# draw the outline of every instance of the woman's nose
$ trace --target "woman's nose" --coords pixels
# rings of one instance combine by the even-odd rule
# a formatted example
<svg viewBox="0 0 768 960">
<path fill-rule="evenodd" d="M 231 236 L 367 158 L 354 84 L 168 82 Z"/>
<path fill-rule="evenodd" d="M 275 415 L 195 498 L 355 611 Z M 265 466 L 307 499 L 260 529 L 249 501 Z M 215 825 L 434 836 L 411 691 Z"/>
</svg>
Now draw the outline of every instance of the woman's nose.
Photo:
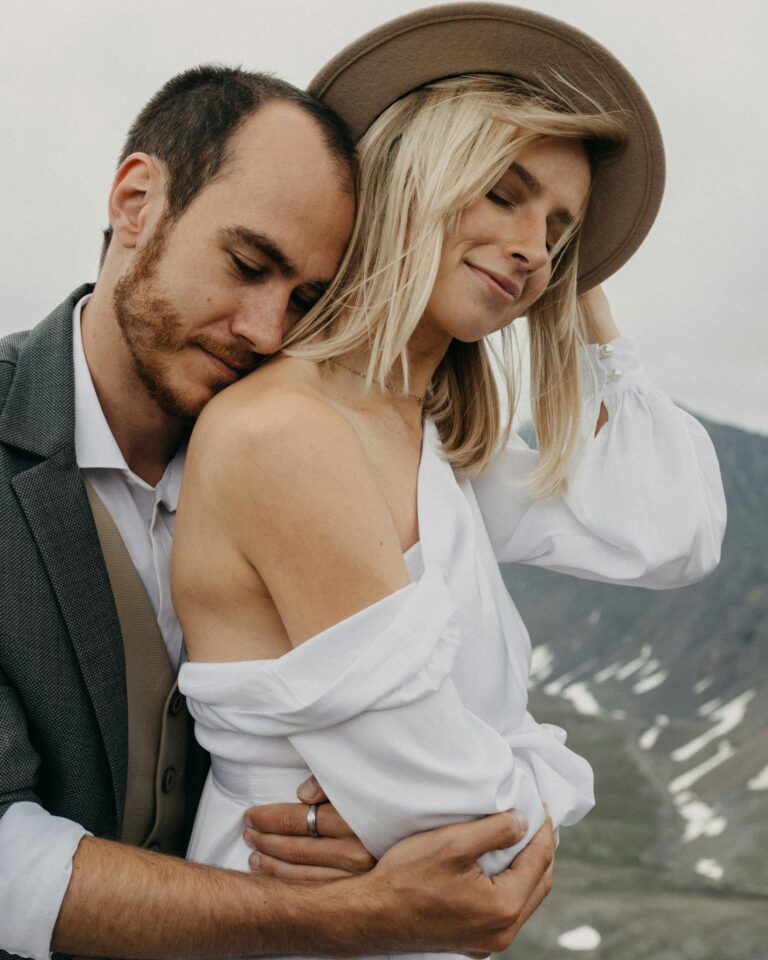
<svg viewBox="0 0 768 960">
<path fill-rule="evenodd" d="M 531 217 L 524 220 L 519 220 L 515 226 L 513 235 L 509 237 L 505 243 L 505 255 L 516 261 L 520 268 L 532 273 L 540 269 L 546 265 L 549 259 L 549 253 L 547 246 L 546 223 L 540 223 Z"/>
</svg>

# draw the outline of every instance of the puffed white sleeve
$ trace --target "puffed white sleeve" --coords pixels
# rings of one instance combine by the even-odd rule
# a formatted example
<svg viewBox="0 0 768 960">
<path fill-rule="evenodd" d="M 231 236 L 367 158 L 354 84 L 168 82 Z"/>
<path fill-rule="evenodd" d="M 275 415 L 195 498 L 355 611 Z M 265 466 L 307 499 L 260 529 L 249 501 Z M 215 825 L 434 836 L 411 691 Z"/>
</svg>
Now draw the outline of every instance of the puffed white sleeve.
<svg viewBox="0 0 768 960">
<path fill-rule="evenodd" d="M 710 438 L 699 422 L 674 404 L 648 381 L 630 339 L 622 337 L 608 344 L 582 348 L 582 377 L 586 396 L 582 426 L 583 445 L 571 469 L 564 495 L 536 500 L 525 491 L 525 483 L 537 463 L 538 455 L 516 434 L 486 473 L 472 483 L 498 561 L 527 563 L 586 578 L 661 589 L 685 585 L 703 578 L 718 564 L 726 519 L 726 508 L 718 462 Z M 594 435 L 601 401 L 608 411 L 608 422 Z"/>
<path fill-rule="evenodd" d="M 526 717 L 519 731 L 495 730 L 464 706 L 450 674 L 460 637 L 452 596 L 440 573 L 427 569 L 419 580 L 309 640 L 277 660 L 219 666 L 213 683 L 208 664 L 184 664 L 179 681 L 196 722 L 198 739 L 205 743 L 206 729 L 224 726 L 257 736 L 287 736 L 348 824 L 370 852 L 379 857 L 397 841 L 413 833 L 513 808 L 521 809 L 529 819 L 529 833 L 514 848 L 486 855 L 480 863 L 489 874 L 503 870 L 544 821 L 542 801 L 548 802 L 556 826 L 578 822 L 594 805 L 592 771 L 587 762 L 564 746 L 562 738 Z"/>
</svg>

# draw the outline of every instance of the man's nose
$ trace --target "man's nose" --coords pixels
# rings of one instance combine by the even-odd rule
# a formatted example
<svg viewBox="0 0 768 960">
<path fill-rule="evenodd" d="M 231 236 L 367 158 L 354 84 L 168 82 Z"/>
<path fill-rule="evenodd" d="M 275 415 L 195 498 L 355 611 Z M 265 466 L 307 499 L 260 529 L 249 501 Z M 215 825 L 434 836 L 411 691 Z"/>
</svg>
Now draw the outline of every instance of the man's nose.
<svg viewBox="0 0 768 960">
<path fill-rule="evenodd" d="M 289 300 L 288 294 L 276 293 L 267 296 L 265 291 L 260 291 L 263 295 L 242 304 L 231 324 L 232 333 L 248 342 L 255 353 L 266 355 L 274 353 L 280 349 L 286 331 Z"/>
</svg>

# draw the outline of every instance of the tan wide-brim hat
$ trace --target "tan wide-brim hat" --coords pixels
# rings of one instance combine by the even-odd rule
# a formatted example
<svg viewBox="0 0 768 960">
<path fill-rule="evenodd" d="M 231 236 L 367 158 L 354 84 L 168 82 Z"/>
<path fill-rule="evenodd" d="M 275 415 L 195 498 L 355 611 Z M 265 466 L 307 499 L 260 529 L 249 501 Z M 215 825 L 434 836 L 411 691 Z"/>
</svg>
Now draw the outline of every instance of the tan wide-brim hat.
<svg viewBox="0 0 768 960">
<path fill-rule="evenodd" d="M 665 169 L 662 138 L 654 113 L 634 78 L 614 56 L 589 36 L 562 21 L 518 7 L 492 3 L 458 3 L 425 8 L 380 25 L 342 50 L 316 75 L 308 90 L 343 116 L 357 139 L 390 104 L 412 90 L 437 79 L 469 73 L 494 73 L 508 75 L 555 90 L 562 89 L 570 102 L 582 107 L 570 84 L 607 109 L 619 111 L 629 134 L 626 149 L 599 167 L 582 233 L 579 279 L 580 293 L 602 282 L 630 258 L 646 236 L 658 212 L 664 187 Z M 586 100 L 582 106 L 588 111 L 592 109 Z"/>
</svg>

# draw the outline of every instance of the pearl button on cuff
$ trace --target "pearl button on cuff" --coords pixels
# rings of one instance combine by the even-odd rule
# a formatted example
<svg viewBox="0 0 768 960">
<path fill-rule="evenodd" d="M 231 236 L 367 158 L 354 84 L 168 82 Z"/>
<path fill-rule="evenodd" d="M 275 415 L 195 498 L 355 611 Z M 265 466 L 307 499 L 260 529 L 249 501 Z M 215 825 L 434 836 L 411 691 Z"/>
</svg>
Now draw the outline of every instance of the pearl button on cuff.
<svg viewBox="0 0 768 960">
<path fill-rule="evenodd" d="M 610 371 L 608 375 L 610 380 L 614 381 L 618 381 L 622 376 L 622 370 L 614 368 Z"/>
<path fill-rule="evenodd" d="M 600 345 L 599 349 L 599 353 L 602 358 L 607 358 L 613 354 L 613 347 L 607 343 Z"/>
</svg>

